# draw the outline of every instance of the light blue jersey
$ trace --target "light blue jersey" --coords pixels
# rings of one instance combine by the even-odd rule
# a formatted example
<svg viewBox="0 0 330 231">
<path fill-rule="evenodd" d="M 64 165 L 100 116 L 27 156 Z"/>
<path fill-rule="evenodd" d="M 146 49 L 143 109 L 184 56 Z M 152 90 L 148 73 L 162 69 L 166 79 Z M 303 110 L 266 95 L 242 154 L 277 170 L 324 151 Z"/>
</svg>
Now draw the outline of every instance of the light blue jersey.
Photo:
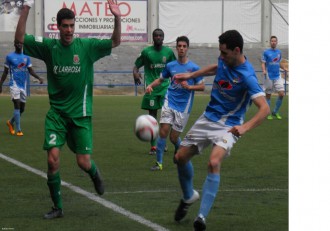
<svg viewBox="0 0 330 231">
<path fill-rule="evenodd" d="M 242 64 L 233 68 L 228 67 L 219 57 L 218 62 L 218 69 L 213 84 L 211 94 L 211 99 L 204 113 L 204 114 L 209 120 L 222 123 L 229 126 L 241 125 L 244 121 L 244 117 L 247 110 L 251 103 L 251 100 L 259 96 L 264 96 L 265 94 L 259 84 L 254 70 L 251 64 L 247 60 Z"/>
<path fill-rule="evenodd" d="M 9 70 L 10 76 L 9 86 L 12 87 L 12 86 L 16 86 L 21 89 L 26 89 L 26 85 L 27 79 L 29 73 L 27 68 L 32 66 L 29 56 L 27 56 L 22 53 L 23 54 L 20 54 L 13 52 L 9 54 L 8 54 L 6 58 L 5 65 Z"/>
<path fill-rule="evenodd" d="M 265 50 L 262 56 L 261 61 L 266 64 L 266 67 L 269 79 L 271 80 L 275 80 L 279 78 L 280 78 L 280 64 L 282 56 L 280 50 L 270 48 Z"/>
<path fill-rule="evenodd" d="M 184 89 L 178 80 L 174 80 L 173 77 L 175 74 L 192 72 L 196 71 L 200 69 L 198 65 L 191 61 L 184 64 L 181 64 L 177 60 L 167 63 L 161 74 L 160 78 L 166 79 L 170 78 L 171 80 L 170 86 L 168 88 L 166 97 L 165 97 L 168 101 L 168 106 L 176 111 L 186 113 L 190 113 L 193 104 L 194 96 L 194 91 L 192 90 Z M 187 80 L 188 85 L 196 85 L 201 83 L 204 81 L 202 76 L 196 78 Z"/>
</svg>

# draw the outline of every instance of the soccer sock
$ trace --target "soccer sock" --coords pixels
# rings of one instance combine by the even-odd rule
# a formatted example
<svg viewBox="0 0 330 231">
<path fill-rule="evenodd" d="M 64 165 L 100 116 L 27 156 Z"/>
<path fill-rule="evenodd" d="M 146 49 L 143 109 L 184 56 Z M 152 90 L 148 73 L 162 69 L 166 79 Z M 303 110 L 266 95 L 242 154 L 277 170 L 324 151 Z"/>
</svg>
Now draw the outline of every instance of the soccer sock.
<svg viewBox="0 0 330 231">
<path fill-rule="evenodd" d="M 19 131 L 21 131 L 20 124 L 20 111 L 19 109 L 15 109 L 14 112 L 14 118 L 16 126 L 16 130 Z"/>
<path fill-rule="evenodd" d="M 190 199 L 193 194 L 193 178 L 194 172 L 192 163 L 190 161 L 185 164 L 186 165 L 181 165 L 177 164 L 178 174 L 179 180 L 183 194 L 183 199 L 186 200 Z"/>
<path fill-rule="evenodd" d="M 90 160 L 91 164 L 91 168 L 88 170 L 83 170 L 87 173 L 88 173 L 91 178 L 94 177 L 97 171 L 97 168 L 95 162 L 92 160 Z"/>
<path fill-rule="evenodd" d="M 15 117 L 14 116 L 10 119 L 10 122 L 13 126 L 15 123 Z"/>
<path fill-rule="evenodd" d="M 153 140 L 150 142 L 152 148 L 153 147 L 157 145 L 157 139 Z"/>
<path fill-rule="evenodd" d="M 219 188 L 220 180 L 220 176 L 219 174 L 215 174 L 209 173 L 204 183 L 203 188 L 201 203 L 199 212 L 199 216 L 207 217 L 208 214 L 212 206 L 217 193 Z"/>
<path fill-rule="evenodd" d="M 48 181 L 47 179 L 47 184 L 50 192 L 51 198 L 53 202 L 55 207 L 58 208 L 62 209 L 62 203 L 61 190 L 60 192 L 61 186 L 61 181 L 60 174 L 61 173 L 57 172 L 53 175 L 48 173 L 47 175 Z"/>
<path fill-rule="evenodd" d="M 276 107 L 275 105 L 274 112 L 275 114 L 278 113 L 280 107 L 281 107 L 283 100 L 283 98 L 279 97 L 278 96 L 276 103 Z"/>
<path fill-rule="evenodd" d="M 179 136 L 178 139 L 176 143 L 174 144 L 175 148 L 174 155 L 176 153 L 180 146 L 181 142 L 181 138 Z"/>
<path fill-rule="evenodd" d="M 166 138 L 161 138 L 160 136 L 157 140 L 157 145 L 156 154 L 157 162 L 160 164 L 162 164 L 163 159 L 163 155 L 166 143 Z"/>
</svg>

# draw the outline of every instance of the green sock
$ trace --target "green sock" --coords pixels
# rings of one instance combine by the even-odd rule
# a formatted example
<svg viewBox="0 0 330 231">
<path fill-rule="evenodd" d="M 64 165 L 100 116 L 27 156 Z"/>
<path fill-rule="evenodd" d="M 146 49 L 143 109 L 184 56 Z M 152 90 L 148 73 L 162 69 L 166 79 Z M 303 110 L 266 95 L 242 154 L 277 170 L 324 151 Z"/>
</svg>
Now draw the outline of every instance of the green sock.
<svg viewBox="0 0 330 231">
<path fill-rule="evenodd" d="M 91 168 L 89 170 L 85 170 L 85 172 L 89 174 L 91 178 L 92 177 L 95 176 L 97 169 L 95 162 L 92 160 L 91 161 Z"/>
<path fill-rule="evenodd" d="M 151 146 L 156 146 L 157 144 L 157 139 L 154 140 L 150 142 Z"/>
<path fill-rule="evenodd" d="M 61 180 L 59 172 L 57 172 L 53 175 L 51 174 L 47 174 L 47 179 L 48 177 L 47 184 L 48 185 L 50 192 L 51 198 L 53 202 L 55 207 L 58 208 L 62 209 L 62 203 L 61 190 L 60 192 L 61 186 Z"/>
</svg>

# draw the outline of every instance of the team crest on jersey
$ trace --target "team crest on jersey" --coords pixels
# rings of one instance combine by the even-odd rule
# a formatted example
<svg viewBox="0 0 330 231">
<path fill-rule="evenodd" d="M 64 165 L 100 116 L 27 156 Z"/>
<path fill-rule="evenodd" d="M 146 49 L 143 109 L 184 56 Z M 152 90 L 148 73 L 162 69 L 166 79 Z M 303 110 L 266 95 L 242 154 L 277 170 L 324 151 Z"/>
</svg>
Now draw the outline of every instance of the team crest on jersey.
<svg viewBox="0 0 330 231">
<path fill-rule="evenodd" d="M 240 82 L 241 81 L 241 77 L 239 76 L 235 77 L 233 77 L 233 83 L 236 84 Z"/>
<path fill-rule="evenodd" d="M 163 63 L 166 63 L 166 56 L 163 56 Z"/>
<path fill-rule="evenodd" d="M 232 88 L 232 84 L 231 86 L 230 82 L 224 80 L 220 80 L 219 82 L 218 80 L 218 83 L 221 88 L 222 89 L 231 90 Z"/>
<path fill-rule="evenodd" d="M 77 54 L 73 56 L 73 63 L 75 64 L 79 64 L 80 63 L 80 59 L 78 55 Z"/>
</svg>

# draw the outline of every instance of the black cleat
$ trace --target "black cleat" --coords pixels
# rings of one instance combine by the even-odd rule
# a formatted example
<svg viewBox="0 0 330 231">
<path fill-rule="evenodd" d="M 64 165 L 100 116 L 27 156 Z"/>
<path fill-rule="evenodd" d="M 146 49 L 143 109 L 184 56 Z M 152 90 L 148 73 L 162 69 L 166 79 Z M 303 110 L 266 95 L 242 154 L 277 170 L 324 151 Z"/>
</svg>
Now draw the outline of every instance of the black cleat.
<svg viewBox="0 0 330 231">
<path fill-rule="evenodd" d="M 194 224 L 194 230 L 197 231 L 204 231 L 206 230 L 206 226 L 205 219 L 199 216 L 195 219 L 193 226 Z"/>
<path fill-rule="evenodd" d="M 53 207 L 52 206 L 52 210 L 44 215 L 44 219 L 49 219 L 60 218 L 64 216 L 64 214 L 62 210 L 62 209 L 57 208 Z"/>
<path fill-rule="evenodd" d="M 182 220 L 186 215 L 188 211 L 188 209 L 193 203 L 199 199 L 199 195 L 197 191 L 194 190 L 192 197 L 189 200 L 185 201 L 182 198 L 179 205 L 175 213 L 174 219 L 178 222 Z"/>
<path fill-rule="evenodd" d="M 96 191 L 99 195 L 103 195 L 104 193 L 104 185 L 99 172 L 97 169 L 95 176 L 91 178 L 94 184 L 94 187 Z"/>
</svg>

